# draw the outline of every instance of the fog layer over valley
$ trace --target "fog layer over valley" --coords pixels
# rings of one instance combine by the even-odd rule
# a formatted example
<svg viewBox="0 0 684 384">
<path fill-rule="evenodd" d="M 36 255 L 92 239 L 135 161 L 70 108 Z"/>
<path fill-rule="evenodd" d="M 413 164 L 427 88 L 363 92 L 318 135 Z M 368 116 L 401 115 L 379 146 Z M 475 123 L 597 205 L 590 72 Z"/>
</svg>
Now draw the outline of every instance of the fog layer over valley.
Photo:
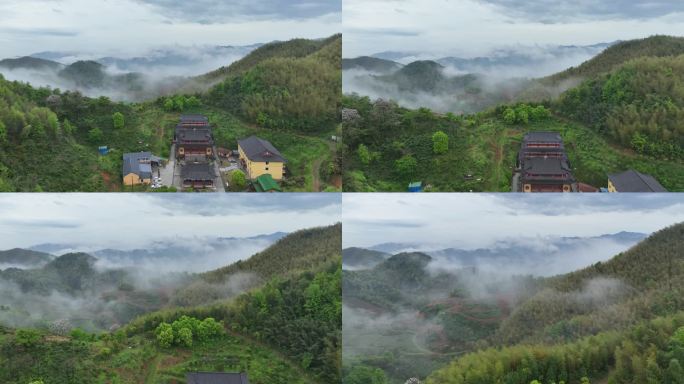
<svg viewBox="0 0 684 384">
<path fill-rule="evenodd" d="M 473 249 L 461 249 L 456 246 L 438 246 L 427 244 L 403 243 L 384 243 L 369 247 L 365 250 L 361 248 L 356 248 L 358 255 L 351 260 L 355 261 L 350 264 L 346 260 L 349 249 L 345 250 L 344 269 L 357 269 L 370 268 L 380 263 L 384 254 L 386 259 L 393 254 L 405 252 L 422 252 L 433 258 L 428 267 L 436 271 L 454 271 L 466 268 L 474 268 L 486 272 L 504 272 L 509 275 L 530 275 L 546 277 L 573 271 L 601 261 L 607 260 L 615 255 L 628 249 L 645 238 L 645 234 L 630 232 L 621 232 L 593 237 L 562 237 L 542 236 L 531 238 L 522 238 L 498 240 L 489 247 Z"/>
<path fill-rule="evenodd" d="M 390 99 L 405 107 L 412 108 L 426 107 L 442 113 L 473 113 L 497 104 L 520 100 L 539 99 L 556 96 L 579 83 L 581 79 L 568 79 L 552 86 L 541 84 L 534 80 L 545 77 L 582 63 L 595 56 L 611 45 L 602 43 L 589 46 L 550 46 L 512 47 L 493 50 L 488 56 L 465 58 L 448 56 L 442 57 L 431 54 L 392 52 L 382 52 L 372 56 L 345 60 L 343 66 L 343 93 L 355 93 L 375 99 Z"/>
<path fill-rule="evenodd" d="M 279 232 L 248 238 L 186 238 L 168 242 L 156 241 L 149 248 L 125 250 L 105 249 L 96 250 L 72 245 L 46 244 L 34 246 L 32 250 L 14 249 L 0 253 L 0 324 L 12 327 L 80 327 L 91 331 L 115 328 L 142 314 L 168 306 L 194 306 L 229 299 L 263 282 L 256 274 L 237 272 L 217 281 L 207 282 L 196 274 L 227 266 L 267 248 L 287 234 Z M 24 258 L 28 255 L 43 255 L 48 261 L 34 257 L 29 263 L 5 263 L 15 256 Z M 39 252 L 34 249 L 51 249 L 55 255 Z"/>
<path fill-rule="evenodd" d="M 383 243 L 365 248 L 353 247 L 344 250 L 343 283 L 344 366 L 348 375 L 354 376 L 367 367 L 379 367 L 390 383 L 403 383 L 411 377 L 425 378 L 448 362 L 460 356 L 486 347 L 565 336 L 566 331 L 550 327 L 556 321 L 567 318 L 565 314 L 591 319 L 591 323 L 606 327 L 610 318 L 623 317 L 634 299 L 643 293 L 635 282 L 616 272 L 612 274 L 593 274 L 591 270 L 618 270 L 623 267 L 611 267 L 643 253 L 654 242 L 643 233 L 622 231 L 614 234 L 585 237 L 540 236 L 535 238 L 498 238 L 489 247 L 476 249 L 460 249 L 456 247 L 440 247 L 423 243 Z"/>
<path fill-rule="evenodd" d="M 175 93 L 179 91 L 199 91 L 208 87 L 194 78 L 235 62 L 261 46 L 262 43 L 244 46 L 173 46 L 149 50 L 138 56 L 107 56 L 78 52 L 40 52 L 27 57 L 0 59 L 0 73 L 8 80 L 26 82 L 35 87 L 47 87 L 80 92 L 89 97 L 97 97 L 104 96 L 116 101 L 141 101 Z"/>
</svg>

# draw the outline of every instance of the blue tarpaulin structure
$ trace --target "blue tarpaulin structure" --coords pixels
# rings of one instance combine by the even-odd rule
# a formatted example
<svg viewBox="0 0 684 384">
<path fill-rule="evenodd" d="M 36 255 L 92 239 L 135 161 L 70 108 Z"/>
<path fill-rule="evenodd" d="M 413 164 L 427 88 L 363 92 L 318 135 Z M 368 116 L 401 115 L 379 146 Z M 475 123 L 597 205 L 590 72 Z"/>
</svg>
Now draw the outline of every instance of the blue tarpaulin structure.
<svg viewBox="0 0 684 384">
<path fill-rule="evenodd" d="M 98 149 L 100 155 L 107 155 L 109 153 L 109 149 L 108 146 L 100 146 Z"/>
<path fill-rule="evenodd" d="M 413 182 L 409 184 L 408 189 L 409 192 L 422 192 L 422 182 Z"/>
</svg>

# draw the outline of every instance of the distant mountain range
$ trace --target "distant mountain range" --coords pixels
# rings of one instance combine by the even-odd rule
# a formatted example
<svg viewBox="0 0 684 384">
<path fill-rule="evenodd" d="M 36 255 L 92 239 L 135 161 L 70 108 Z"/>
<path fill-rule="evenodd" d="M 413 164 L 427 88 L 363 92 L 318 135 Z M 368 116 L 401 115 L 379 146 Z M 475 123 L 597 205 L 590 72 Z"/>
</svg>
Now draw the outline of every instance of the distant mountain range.
<svg viewBox="0 0 684 384">
<path fill-rule="evenodd" d="M 178 89 L 191 86 L 193 76 L 201 75 L 237 61 L 264 44 L 254 44 L 243 46 L 221 46 L 175 47 L 152 50 L 143 56 L 131 57 L 97 57 L 89 53 L 50 51 L 36 53 L 29 56 L 0 60 L 0 71 L 7 79 L 24 81 L 36 86 L 49 86 L 55 88 L 79 91 L 89 96 L 106 96 L 116 100 L 137 101 L 171 93 Z"/>
<path fill-rule="evenodd" d="M 558 60 L 584 55 L 592 57 L 609 47 L 621 41 L 616 41 L 608 43 L 599 43 L 591 45 L 532 46 L 528 47 L 503 48 L 494 50 L 487 55 L 469 58 L 453 56 L 439 56 L 417 52 L 386 51 L 373 54 L 369 57 L 403 64 L 407 64 L 414 61 L 431 60 L 446 66 L 451 66 L 464 71 L 471 72 L 477 69 L 510 66 L 531 66 L 550 59 Z"/>
<path fill-rule="evenodd" d="M 510 102 L 533 85 L 535 79 L 551 75 L 578 65 L 596 56 L 617 42 L 580 46 L 517 47 L 494 50 L 486 56 L 468 58 L 451 56 L 443 57 L 412 52 L 383 52 L 368 56 L 343 59 L 343 92 L 355 93 L 372 98 L 391 99 L 408 108 L 427 107 L 440 112 L 471 113 L 483 110 L 494 105 Z"/>
<path fill-rule="evenodd" d="M 467 267 L 478 267 L 488 269 L 504 267 L 510 270 L 545 275 L 560 273 L 564 271 L 583 267 L 599 260 L 602 255 L 611 256 L 632 246 L 647 237 L 646 233 L 622 232 L 591 237 L 568 237 L 541 239 L 521 239 L 517 242 L 500 242 L 491 247 L 471 250 L 452 248 L 429 250 L 429 246 L 413 243 L 383 243 L 367 248 L 348 248 L 343 251 L 343 260 L 345 268 L 352 269 L 372 268 L 391 256 L 401 252 L 420 251 L 435 258 L 437 268 L 456 269 Z"/>
<path fill-rule="evenodd" d="M 150 243 L 148 247 L 144 248 L 126 250 L 106 248 L 102 249 L 95 249 L 77 244 L 64 244 L 46 243 L 33 246 L 28 249 L 14 249 L 6 251 L 0 251 L 0 270 L 11 268 L 27 269 L 41 267 L 57 257 L 64 254 L 86 252 L 96 258 L 99 266 L 110 268 L 135 268 L 141 270 L 149 269 L 158 272 L 198 272 L 220 267 L 235 262 L 267 248 L 289 234 L 284 232 L 269 233 L 244 238 L 236 237 L 199 238 L 176 239 L 165 241 L 157 241 Z"/>
</svg>

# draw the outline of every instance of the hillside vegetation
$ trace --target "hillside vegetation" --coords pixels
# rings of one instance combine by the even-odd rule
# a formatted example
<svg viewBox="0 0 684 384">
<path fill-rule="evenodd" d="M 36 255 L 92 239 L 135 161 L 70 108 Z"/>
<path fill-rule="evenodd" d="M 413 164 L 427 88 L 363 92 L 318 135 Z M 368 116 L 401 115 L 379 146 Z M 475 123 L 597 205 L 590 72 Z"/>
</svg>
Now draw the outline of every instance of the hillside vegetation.
<svg viewBox="0 0 684 384">
<path fill-rule="evenodd" d="M 105 97 L 88 98 L 77 92 L 35 88 L 23 83 L 6 81 L 0 75 L 0 191 L 121 191 L 121 155 L 126 152 L 151 151 L 161 157 L 168 158 L 175 126 L 181 113 L 202 113 L 208 115 L 213 126 L 217 145 L 236 149 L 237 139 L 257 135 L 271 141 L 288 159 L 289 180 L 282 187 L 287 191 L 308 191 L 340 188 L 340 183 L 334 181 L 339 170 L 329 138 L 336 128 L 340 94 L 341 37 L 335 36 L 328 39 L 303 44 L 317 49 L 294 50 L 291 57 L 285 54 L 293 45 L 286 43 L 274 43 L 263 51 L 233 64 L 242 70 L 229 71 L 229 78 L 206 93 L 167 96 L 143 103 L 116 103 Z M 96 62 L 82 62 L 70 66 L 79 78 L 97 82 L 101 71 Z M 98 155 L 97 146 L 108 146 L 111 150 L 108 156 Z M 114 114 L 123 115 L 124 126 L 114 125 Z"/>
<path fill-rule="evenodd" d="M 255 58 L 249 56 L 243 61 L 254 64 L 246 71 L 242 65 L 236 65 L 235 69 L 228 68 L 226 80 L 213 87 L 205 97 L 206 102 L 225 109 L 252 122 L 266 127 L 318 133 L 332 130 L 338 120 L 337 115 L 341 93 L 341 36 L 337 35 L 320 43 L 315 49 L 302 48 L 306 55 L 283 55 L 280 49 L 261 52 L 257 50 Z M 268 57 L 261 60 L 262 55 Z"/>
<path fill-rule="evenodd" d="M 474 270 L 464 270 L 442 275 L 427 267 L 431 261 L 429 256 L 421 254 L 398 254 L 372 269 L 359 271 L 343 271 L 344 301 L 351 308 L 345 316 L 345 360 L 344 383 L 353 384 L 365 382 L 402 383 L 409 377 L 427 377 L 427 383 L 451 383 L 468 384 L 497 382 L 514 384 L 607 382 L 616 384 L 657 383 L 678 383 L 684 340 L 680 338 L 684 330 L 684 254 L 680 251 L 684 240 L 684 222 L 656 232 L 637 245 L 605 262 L 595 264 L 578 271 L 545 279 L 517 277 L 497 281 Z M 355 341 L 348 344 L 347 335 Z"/>
<path fill-rule="evenodd" d="M 493 106 L 486 87 L 479 87 L 476 75 L 467 75 L 447 78 L 438 66 L 423 62 L 413 63 L 388 76 L 379 76 L 396 87 L 410 89 L 412 94 L 447 86 L 458 79 L 466 82 L 461 85 L 469 96 L 462 99 L 482 103 L 478 113 L 461 115 L 435 113 L 426 108 L 406 109 L 393 102 L 379 100 L 374 102 L 358 95 L 344 95 L 343 107 L 358 110 L 359 115 L 344 122 L 345 144 L 344 150 L 345 170 L 344 187 L 345 191 L 405 191 L 410 181 L 421 181 L 433 191 L 509 191 L 517 153 L 523 133 L 536 130 L 561 132 L 574 174 L 579 181 L 598 187 L 607 186 L 607 175 L 632 169 L 652 175 L 670 192 L 684 191 L 684 141 L 683 120 L 684 38 L 656 36 L 650 38 L 616 44 L 580 66 L 547 78 L 528 82 L 512 79 L 498 87 L 499 103 L 510 99 L 512 104 Z M 505 116 L 509 108 L 515 112 L 512 119 Z M 442 140 L 441 149 L 436 149 L 436 138 Z M 534 100 L 526 104 L 514 100 Z"/>
<path fill-rule="evenodd" d="M 345 191 L 406 191 L 410 181 L 421 181 L 426 189 L 432 191 L 493 191 L 510 192 L 513 171 L 523 135 L 531 131 L 556 131 L 561 133 L 575 176 L 579 181 L 599 187 L 607 186 L 607 175 L 630 169 L 653 175 L 669 191 L 684 191 L 684 163 L 675 160 L 659 159 L 617 147 L 593 129 L 551 113 L 552 109 L 542 104 L 520 104 L 512 107 L 527 116 L 527 120 L 506 121 L 504 114 L 508 107 L 503 106 L 474 115 L 458 116 L 449 113 L 441 115 L 424 108 L 417 110 L 402 108 L 395 103 L 379 100 L 373 103 L 369 98 L 346 94 L 343 99 L 344 107 L 358 110 L 359 117 L 344 122 L 344 163 L 345 175 L 343 185 Z M 445 137 L 443 149 L 436 149 L 435 144 L 439 136 Z"/>
<path fill-rule="evenodd" d="M 9 384 L 25 384 L 33 380 L 43 380 L 44 384 L 61 383 L 176 383 L 183 380 L 187 371 L 246 371 L 252 383 L 326 383 L 339 381 L 341 365 L 341 265 L 340 249 L 341 228 L 337 226 L 300 231 L 283 239 L 264 253 L 256 255 L 257 261 L 239 263 L 254 266 L 255 273 L 267 260 L 279 261 L 281 269 L 277 274 L 266 268 L 263 280 L 235 298 L 217 298 L 208 305 L 168 306 L 158 311 L 151 311 L 110 332 L 88 333 L 80 329 L 56 326 L 12 329 L 0 327 L 0 381 Z M 68 286 L 40 287 L 47 290 L 86 290 L 93 285 L 92 257 L 84 254 L 74 254 L 53 260 L 44 270 L 59 272 L 53 278 Z M 286 258 L 298 259 L 296 253 L 306 250 L 307 266 L 299 262 L 287 263 Z M 221 275 L 246 273 L 246 269 L 239 266 L 224 271 Z M 45 277 L 32 270 L 34 281 L 45 281 Z M 337 254 L 327 254 L 336 241 Z M 295 241 L 305 241 L 306 247 L 297 248 Z M 103 275 L 115 280 L 116 272 Z M 324 257 L 314 256 L 318 252 L 324 253 Z M 192 277 L 198 282 L 203 276 Z M 221 286 L 225 281 L 217 281 L 216 285 Z"/>
</svg>

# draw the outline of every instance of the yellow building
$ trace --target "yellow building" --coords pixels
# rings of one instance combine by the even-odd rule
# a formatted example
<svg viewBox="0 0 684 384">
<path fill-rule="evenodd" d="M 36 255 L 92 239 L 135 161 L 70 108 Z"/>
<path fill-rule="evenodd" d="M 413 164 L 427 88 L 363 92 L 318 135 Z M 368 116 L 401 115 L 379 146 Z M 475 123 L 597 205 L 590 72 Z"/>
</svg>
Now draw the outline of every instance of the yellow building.
<svg viewBox="0 0 684 384">
<path fill-rule="evenodd" d="M 253 180 L 264 174 L 269 174 L 275 180 L 282 180 L 284 173 L 284 166 L 286 161 L 279 151 L 269 142 L 254 136 L 238 141 L 238 148 L 240 160 L 247 173 L 248 177 Z"/>
<path fill-rule="evenodd" d="M 123 186 L 130 186 L 144 184 L 151 184 L 152 172 L 152 163 L 159 164 L 160 159 L 149 152 L 141 152 L 137 153 L 125 153 L 123 156 Z"/>
</svg>

